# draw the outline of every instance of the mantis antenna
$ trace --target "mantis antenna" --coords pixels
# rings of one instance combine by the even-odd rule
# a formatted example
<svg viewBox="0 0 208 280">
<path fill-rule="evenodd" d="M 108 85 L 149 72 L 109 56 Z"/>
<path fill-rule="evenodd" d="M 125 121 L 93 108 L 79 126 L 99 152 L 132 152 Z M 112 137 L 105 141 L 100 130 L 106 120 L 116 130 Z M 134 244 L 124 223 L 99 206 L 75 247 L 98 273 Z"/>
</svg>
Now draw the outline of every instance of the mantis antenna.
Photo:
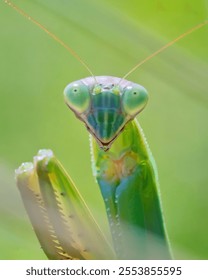
<svg viewBox="0 0 208 280">
<path fill-rule="evenodd" d="M 15 10 L 21 15 L 25 17 L 25 18 L 29 20 L 41 29 L 52 38 L 61 45 L 74 57 L 84 66 L 94 79 L 96 83 L 97 82 L 95 77 L 94 75 L 87 64 L 84 61 L 76 52 L 63 41 L 53 33 L 48 30 L 48 29 L 35 19 L 18 7 L 10 1 L 6 0 L 4 0 L 4 2 Z"/>
<path fill-rule="evenodd" d="M 74 50 L 67 45 L 58 37 L 53 33 L 51 32 L 44 26 L 25 12 L 10 1 L 8 0 L 4 0 L 5 3 L 10 6 L 20 14 L 26 18 L 27 19 L 31 21 L 46 33 L 57 42 L 61 45 L 84 66 L 94 79 L 96 83 L 97 82 L 95 77 L 89 67 Z M 121 79 L 119 83 L 124 79 L 125 79 L 131 74 L 138 68 L 145 63 L 166 49 L 178 41 L 195 31 L 201 28 L 207 24 L 208 24 L 208 20 L 205 20 L 205 21 L 193 27 L 182 34 L 173 40 L 166 44 L 156 51 L 138 63 L 128 72 Z"/>
<path fill-rule="evenodd" d="M 127 77 L 138 68 L 149 60 L 151 59 L 169 47 L 178 41 L 195 31 L 199 29 L 207 24 L 208 24 L 208 20 L 205 21 L 193 27 L 182 34 L 173 40 L 166 44 L 156 51 L 135 65 L 130 71 L 125 74 L 121 80 L 121 81 Z"/>
</svg>

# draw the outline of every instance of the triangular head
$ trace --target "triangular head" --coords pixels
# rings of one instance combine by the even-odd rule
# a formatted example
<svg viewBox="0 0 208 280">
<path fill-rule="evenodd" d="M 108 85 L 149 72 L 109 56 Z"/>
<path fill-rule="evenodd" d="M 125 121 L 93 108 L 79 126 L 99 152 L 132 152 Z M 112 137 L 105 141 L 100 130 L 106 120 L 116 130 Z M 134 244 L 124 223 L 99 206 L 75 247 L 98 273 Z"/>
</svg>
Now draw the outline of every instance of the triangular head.
<svg viewBox="0 0 208 280">
<path fill-rule="evenodd" d="M 88 130 L 96 140 L 101 148 L 107 151 L 128 122 L 133 119 L 139 113 L 143 110 L 147 103 L 148 99 L 148 95 L 146 89 L 140 85 L 120 78 L 109 76 L 96 76 L 82 79 L 69 84 L 64 91 L 65 101 L 68 106 L 80 120 L 84 122 Z"/>
</svg>

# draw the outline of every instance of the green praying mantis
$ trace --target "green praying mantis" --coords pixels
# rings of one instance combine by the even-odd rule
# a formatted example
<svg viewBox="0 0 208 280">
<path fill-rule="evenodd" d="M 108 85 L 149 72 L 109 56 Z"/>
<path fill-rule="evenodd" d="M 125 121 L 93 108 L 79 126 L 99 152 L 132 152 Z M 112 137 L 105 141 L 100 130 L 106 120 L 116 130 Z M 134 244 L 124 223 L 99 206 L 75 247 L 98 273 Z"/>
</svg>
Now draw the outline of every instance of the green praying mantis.
<svg viewBox="0 0 208 280">
<path fill-rule="evenodd" d="M 24 205 L 41 246 L 49 259 L 171 259 L 172 257 L 163 219 L 156 165 L 142 130 L 135 118 L 146 106 L 148 99 L 148 95 L 146 89 L 139 85 L 126 80 L 129 75 L 141 65 L 177 41 L 208 23 L 207 21 L 192 28 L 152 54 L 132 68 L 123 78 L 104 76 L 94 76 L 89 68 L 71 48 L 43 26 L 9 1 L 4 1 L 21 14 L 37 25 L 50 36 L 64 47 L 76 58 L 81 62 L 91 75 L 90 77 L 71 83 L 64 89 L 64 98 L 67 105 L 74 113 L 78 119 L 83 122 L 90 133 L 90 142 L 93 173 L 99 186 L 105 205 L 112 237 L 112 243 L 106 238 L 97 224 L 73 182 L 50 150 L 40 150 L 32 163 L 23 163 L 16 171 L 16 179 Z"/>
</svg>

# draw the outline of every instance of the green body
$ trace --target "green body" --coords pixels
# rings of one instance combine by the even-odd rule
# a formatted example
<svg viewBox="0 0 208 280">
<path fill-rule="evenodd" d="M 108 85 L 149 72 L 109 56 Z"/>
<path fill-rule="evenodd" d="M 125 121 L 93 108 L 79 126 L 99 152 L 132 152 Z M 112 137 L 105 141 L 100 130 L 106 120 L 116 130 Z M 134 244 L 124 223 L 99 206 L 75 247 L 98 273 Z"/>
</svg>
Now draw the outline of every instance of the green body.
<svg viewBox="0 0 208 280">
<path fill-rule="evenodd" d="M 157 172 L 154 161 L 141 128 L 137 121 L 131 121 L 126 126 L 123 131 L 112 145 L 110 150 L 106 152 L 99 148 L 96 142 L 91 137 L 92 147 L 93 169 L 104 200 L 117 256 L 122 259 L 170 259 L 170 254 L 166 236 L 159 197 Z"/>
<path fill-rule="evenodd" d="M 69 84 L 64 91 L 65 101 L 75 114 L 86 126 L 91 135 L 91 148 L 93 172 L 99 185 L 106 209 L 113 241 L 113 250 L 106 240 L 89 211 L 75 186 L 51 152 L 40 151 L 33 164 L 27 164 L 20 167 L 17 171 L 17 181 L 26 209 L 42 247 L 49 258 L 68 259 L 171 259 L 167 240 L 159 197 L 158 180 L 154 161 L 141 128 L 134 117 L 143 110 L 146 105 L 148 98 L 146 90 L 140 85 L 115 77 L 102 76 L 86 78 Z M 42 221 L 39 229 L 38 220 Z"/>
<path fill-rule="evenodd" d="M 141 128 L 134 119 L 136 115 L 142 111 L 146 105 L 148 98 L 147 91 L 142 86 L 126 80 L 115 77 L 107 76 L 97 76 L 76 81 L 68 85 L 64 92 L 66 103 L 79 119 L 84 122 L 91 135 L 92 160 L 94 173 L 100 188 L 104 201 L 117 257 L 123 259 L 170 259 L 170 254 L 167 242 L 159 196 L 157 172 L 155 166 L 154 161 L 144 136 Z"/>
</svg>

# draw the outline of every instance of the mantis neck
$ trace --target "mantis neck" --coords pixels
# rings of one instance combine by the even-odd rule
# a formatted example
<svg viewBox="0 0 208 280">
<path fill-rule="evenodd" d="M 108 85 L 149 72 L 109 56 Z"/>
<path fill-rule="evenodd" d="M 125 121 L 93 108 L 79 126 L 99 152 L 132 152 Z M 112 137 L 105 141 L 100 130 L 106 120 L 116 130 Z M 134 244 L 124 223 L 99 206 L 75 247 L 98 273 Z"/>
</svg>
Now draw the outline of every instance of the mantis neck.
<svg viewBox="0 0 208 280">
<path fill-rule="evenodd" d="M 123 259 L 171 259 L 170 255 L 159 196 L 159 187 L 155 163 L 141 128 L 135 120 L 128 123 L 123 131 L 115 141 L 109 151 L 105 152 L 99 148 L 95 140 L 91 139 L 93 170 L 101 191 L 104 200 L 115 249 L 118 258 Z"/>
</svg>

